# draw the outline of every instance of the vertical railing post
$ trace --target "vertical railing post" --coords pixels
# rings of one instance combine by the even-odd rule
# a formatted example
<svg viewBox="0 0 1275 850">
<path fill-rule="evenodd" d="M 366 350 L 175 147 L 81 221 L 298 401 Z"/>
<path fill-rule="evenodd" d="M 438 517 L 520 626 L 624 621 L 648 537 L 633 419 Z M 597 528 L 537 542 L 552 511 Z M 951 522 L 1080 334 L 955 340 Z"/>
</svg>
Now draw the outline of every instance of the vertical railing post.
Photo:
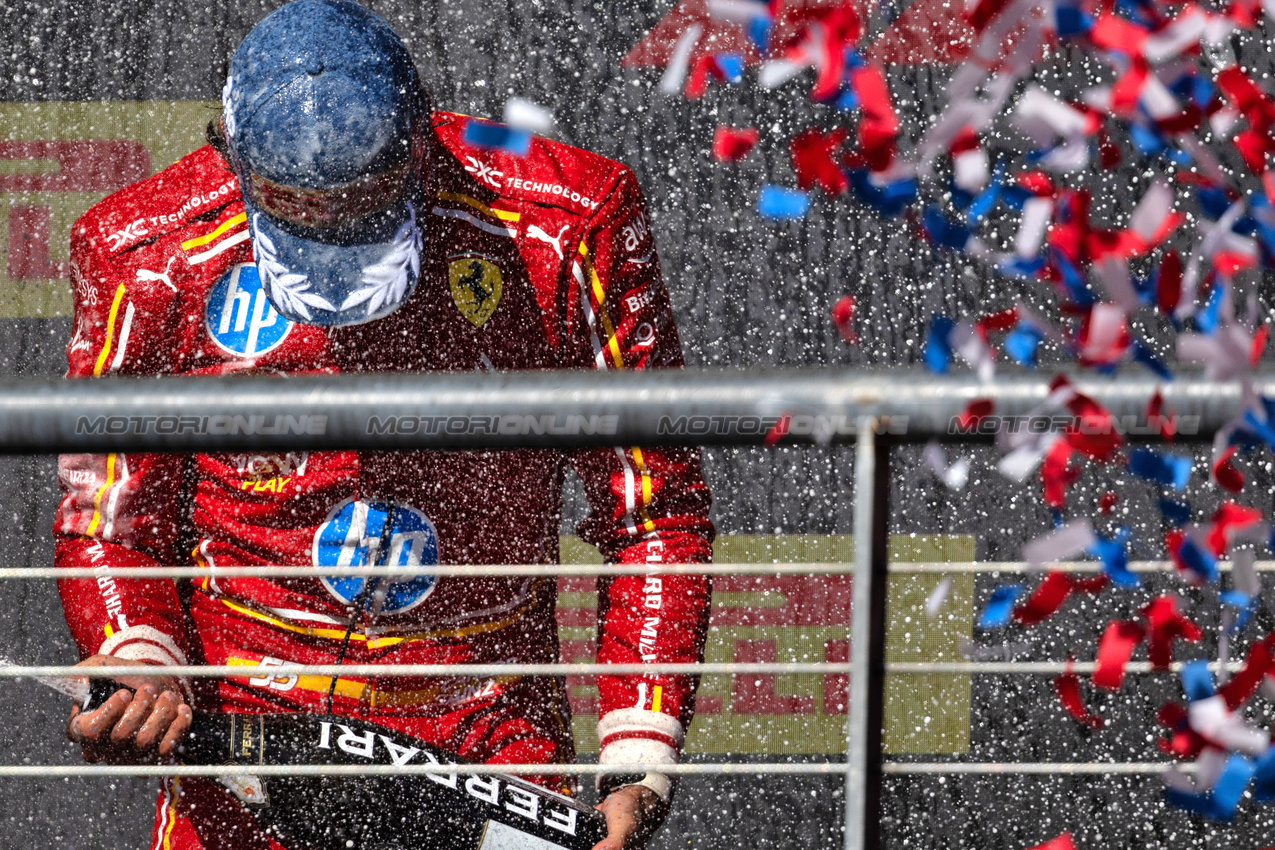
<svg viewBox="0 0 1275 850">
<path fill-rule="evenodd" d="M 888 444 L 878 439 L 876 417 L 866 417 L 858 421 L 855 462 L 854 551 L 851 640 L 851 666 L 847 726 L 846 816 L 844 850 L 878 850 L 882 846 L 880 831 L 887 574 L 890 467 Z"/>
</svg>

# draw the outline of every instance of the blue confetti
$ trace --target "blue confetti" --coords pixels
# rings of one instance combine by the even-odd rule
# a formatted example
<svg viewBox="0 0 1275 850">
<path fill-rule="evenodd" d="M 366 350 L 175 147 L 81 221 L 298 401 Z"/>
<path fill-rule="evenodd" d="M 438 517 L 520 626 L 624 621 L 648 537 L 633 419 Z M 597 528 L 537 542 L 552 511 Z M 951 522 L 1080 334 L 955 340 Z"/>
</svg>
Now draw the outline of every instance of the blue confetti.
<svg viewBox="0 0 1275 850">
<path fill-rule="evenodd" d="M 940 374 L 946 374 L 950 365 L 953 354 L 950 342 L 950 336 L 955 324 L 945 316 L 937 314 L 933 317 L 927 337 L 924 350 L 924 360 L 927 366 L 934 372 Z"/>
<path fill-rule="evenodd" d="M 1090 547 L 1089 552 L 1102 560 L 1104 573 L 1117 585 L 1124 587 L 1136 587 L 1140 585 L 1139 579 L 1128 567 L 1128 558 L 1126 546 L 1132 535 L 1130 528 L 1121 527 L 1111 539 L 1100 538 Z"/>
<path fill-rule="evenodd" d="M 1254 761 L 1238 754 L 1232 753 L 1211 792 L 1212 802 L 1210 816 L 1220 820 L 1228 821 L 1232 819 L 1243 795 L 1256 770 L 1256 765 Z"/>
<path fill-rule="evenodd" d="M 1231 202 L 1223 188 L 1203 186 L 1196 189 L 1196 195 L 1202 211 L 1206 217 L 1215 220 L 1220 219 L 1230 206 Z"/>
<path fill-rule="evenodd" d="M 1096 302 L 1097 298 L 1074 265 L 1063 255 L 1054 249 L 1050 249 L 1049 254 L 1053 265 L 1061 274 L 1063 284 L 1071 301 L 1077 305 L 1082 307 L 1090 305 Z"/>
<path fill-rule="evenodd" d="M 1212 676 L 1208 668 L 1208 662 L 1203 660 L 1196 660 L 1184 664 L 1180 673 L 1180 678 L 1186 697 L 1190 702 L 1194 702 L 1212 697 L 1217 693 Z"/>
<path fill-rule="evenodd" d="M 846 111 L 852 111 L 859 108 L 861 104 L 859 97 L 853 87 L 846 87 L 839 95 L 834 103 L 837 108 Z"/>
<path fill-rule="evenodd" d="M 1178 491 L 1185 489 L 1191 473 L 1193 462 L 1190 457 L 1159 453 L 1145 448 L 1136 448 L 1130 454 L 1128 465 L 1129 470 L 1140 477 L 1169 486 Z"/>
<path fill-rule="evenodd" d="M 1210 292 L 1209 299 L 1202 310 L 1195 315 L 1196 324 L 1200 331 L 1210 336 L 1214 335 L 1219 325 L 1221 308 L 1224 294 L 1224 286 L 1219 282 L 1215 282 Z"/>
<path fill-rule="evenodd" d="M 1136 340 L 1132 343 L 1131 352 L 1132 358 L 1146 367 L 1166 381 L 1173 381 L 1173 375 L 1165 363 L 1157 358 L 1143 345 Z"/>
<path fill-rule="evenodd" d="M 1187 569 L 1209 583 L 1216 581 L 1218 574 L 1216 559 L 1212 553 L 1202 548 L 1192 538 L 1186 537 L 1178 551 L 1178 557 Z"/>
<path fill-rule="evenodd" d="M 967 212 L 966 221 L 969 226 L 973 227 L 980 223 L 995 207 L 999 198 L 1004 178 L 1005 168 L 1003 160 L 997 160 L 988 187 L 974 199 Z"/>
<path fill-rule="evenodd" d="M 1189 522 L 1191 517 L 1191 509 L 1188 504 L 1167 498 L 1161 498 L 1158 502 L 1159 509 L 1170 524 L 1180 527 Z"/>
<path fill-rule="evenodd" d="M 1015 601 L 1024 589 L 1022 584 L 1005 584 L 995 588 L 978 621 L 978 629 L 987 630 L 1002 628 L 1008 624 L 1010 620 Z"/>
<path fill-rule="evenodd" d="M 721 53 L 714 57 L 716 65 L 728 82 L 734 84 L 741 82 L 743 78 L 744 62 L 744 55 L 736 53 Z"/>
<path fill-rule="evenodd" d="M 971 234 L 967 227 L 949 220 L 937 209 L 932 207 L 927 207 L 923 215 L 923 227 L 932 240 L 937 244 L 944 247 L 960 250 L 964 249 L 968 242 Z"/>
<path fill-rule="evenodd" d="M 1166 150 L 1167 146 L 1160 136 L 1148 127 L 1138 123 L 1130 123 L 1129 127 L 1130 137 L 1141 154 L 1146 157 L 1151 157 L 1159 154 Z"/>
<path fill-rule="evenodd" d="M 1272 746 L 1256 761 L 1252 793 L 1254 801 L 1260 803 L 1269 802 L 1275 799 L 1275 746 Z"/>
<path fill-rule="evenodd" d="M 1003 348 L 1015 362 L 1029 368 L 1035 368 L 1037 364 L 1037 353 L 1044 336 L 1036 327 L 1020 322 L 1003 341 Z"/>
<path fill-rule="evenodd" d="M 1011 257 L 1001 262 L 997 267 L 1001 272 L 1009 276 L 1027 279 L 1034 279 L 1045 264 L 1044 258 L 1038 257 L 1024 258 L 1015 256 Z"/>
<path fill-rule="evenodd" d="M 475 147 L 503 150 L 519 157 L 526 156 L 529 151 L 532 136 L 529 131 L 515 128 L 502 124 L 471 119 L 466 126 L 463 137 L 465 143 Z"/>
<path fill-rule="evenodd" d="M 750 20 L 747 29 L 747 34 L 757 48 L 758 52 L 764 55 L 768 52 L 770 35 L 772 23 L 769 17 L 764 15 L 757 15 Z"/>
<path fill-rule="evenodd" d="M 854 191 L 862 200 L 875 208 L 885 216 L 895 216 L 904 210 L 917 198 L 918 190 L 916 179 L 908 178 L 894 181 L 883 186 L 878 186 L 872 182 L 866 169 L 854 169 L 845 172 Z"/>
<path fill-rule="evenodd" d="M 1067 38 L 1087 34 L 1092 28 L 1094 22 L 1092 17 L 1077 8 L 1059 5 L 1056 9 L 1056 21 L 1057 31 L 1060 37 Z"/>
<path fill-rule="evenodd" d="M 784 220 L 799 219 L 805 216 L 810 206 L 810 200 L 807 193 L 768 184 L 763 186 L 758 198 L 758 212 L 763 217 L 776 220 Z"/>
<path fill-rule="evenodd" d="M 1242 633 L 1249 620 L 1256 611 L 1258 606 L 1258 599 L 1247 595 L 1236 590 L 1225 590 L 1220 595 L 1220 600 L 1224 604 L 1237 609 L 1237 614 L 1235 619 L 1228 630 L 1228 635 L 1235 636 Z"/>
<path fill-rule="evenodd" d="M 1245 791 L 1258 769 L 1258 763 L 1232 752 L 1210 792 L 1193 793 L 1166 786 L 1166 802 L 1176 807 L 1221 821 L 1230 821 L 1233 817 Z"/>
</svg>

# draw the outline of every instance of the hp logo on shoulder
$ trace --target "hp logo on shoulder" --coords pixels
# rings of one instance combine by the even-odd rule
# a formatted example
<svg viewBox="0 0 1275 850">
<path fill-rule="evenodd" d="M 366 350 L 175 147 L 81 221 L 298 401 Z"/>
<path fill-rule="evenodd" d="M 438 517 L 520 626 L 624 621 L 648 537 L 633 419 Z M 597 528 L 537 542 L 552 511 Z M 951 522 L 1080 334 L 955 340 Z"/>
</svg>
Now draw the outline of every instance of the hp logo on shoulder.
<svg viewBox="0 0 1275 850">
<path fill-rule="evenodd" d="M 375 563 L 384 566 L 425 566 L 439 564 L 438 536 L 433 523 L 421 512 L 407 505 L 395 505 L 390 518 L 388 504 L 349 499 L 336 506 L 316 533 L 312 550 L 314 566 L 321 567 L 362 566 Z M 405 581 L 389 583 L 379 612 L 386 615 L 402 613 L 418 606 L 434 591 L 438 576 L 420 574 Z M 367 579 L 348 577 L 320 578 L 328 591 L 344 604 L 350 604 L 358 595 Z M 390 525 L 387 554 L 378 554 L 387 521 Z"/>
<path fill-rule="evenodd" d="M 255 263 L 234 265 L 210 290 L 206 310 L 206 325 L 209 335 L 219 348 L 231 354 L 244 357 L 254 357 L 263 355 L 278 347 L 285 339 L 295 323 L 279 314 L 266 296 Z"/>
</svg>

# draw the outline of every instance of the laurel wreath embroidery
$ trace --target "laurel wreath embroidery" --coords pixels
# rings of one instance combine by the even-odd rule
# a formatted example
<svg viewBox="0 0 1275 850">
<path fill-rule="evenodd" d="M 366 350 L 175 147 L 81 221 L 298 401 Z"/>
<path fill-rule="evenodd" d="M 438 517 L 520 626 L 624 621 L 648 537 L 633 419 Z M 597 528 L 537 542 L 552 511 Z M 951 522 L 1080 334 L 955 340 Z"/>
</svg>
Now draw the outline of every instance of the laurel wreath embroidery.
<svg viewBox="0 0 1275 850">
<path fill-rule="evenodd" d="M 341 305 L 341 310 L 348 310 L 366 302 L 366 315 L 371 316 L 385 304 L 400 301 L 405 294 L 409 281 L 409 268 L 414 276 L 419 277 L 422 239 L 416 220 L 414 207 L 408 202 L 409 218 L 397 231 L 386 255 L 379 261 L 362 269 L 362 279 L 363 287 L 351 293 Z"/>
<path fill-rule="evenodd" d="M 222 91 L 222 98 L 225 128 L 227 136 L 232 137 L 236 134 L 236 124 L 232 105 L 233 81 L 233 75 L 229 75 Z"/>
<path fill-rule="evenodd" d="M 307 319 L 312 318 L 311 307 L 333 312 L 337 308 L 329 301 L 316 293 L 308 291 L 311 286 L 306 275 L 292 272 L 279 261 L 276 247 L 271 239 L 261 232 L 258 220 L 261 213 L 255 213 L 253 219 L 253 246 L 259 273 L 272 299 L 283 312 L 301 316 Z"/>
</svg>

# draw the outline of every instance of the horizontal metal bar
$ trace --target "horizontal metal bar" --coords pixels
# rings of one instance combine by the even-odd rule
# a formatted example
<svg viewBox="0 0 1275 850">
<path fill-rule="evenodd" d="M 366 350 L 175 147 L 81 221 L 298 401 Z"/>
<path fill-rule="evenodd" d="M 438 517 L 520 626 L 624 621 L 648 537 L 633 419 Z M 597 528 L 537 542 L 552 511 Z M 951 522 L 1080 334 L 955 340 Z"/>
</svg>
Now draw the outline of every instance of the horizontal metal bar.
<svg viewBox="0 0 1275 850">
<path fill-rule="evenodd" d="M 1131 775 L 1160 774 L 1175 765 L 1185 773 L 1195 772 L 1194 764 L 1163 761 L 1159 762 L 1092 763 L 1020 763 L 1016 762 L 994 763 L 885 763 L 883 772 L 894 775 L 1005 774 L 1036 775 L 1044 774 L 1083 775 Z"/>
<path fill-rule="evenodd" d="M 1050 563 L 1041 568 L 1024 562 L 890 562 L 889 571 L 895 574 L 1028 573 L 1041 573 L 1052 571 L 1071 573 L 1097 573 L 1104 567 L 1100 561 L 1062 561 Z M 1130 561 L 1128 567 L 1131 572 L 1142 573 L 1174 572 L 1176 568 L 1171 561 Z M 1275 560 L 1259 560 L 1253 564 L 1258 572 L 1275 572 Z M 1218 569 L 1225 571 L 1232 570 L 1232 561 L 1217 561 Z"/>
<path fill-rule="evenodd" d="M 911 368 L 875 371 L 836 369 L 770 372 L 674 370 L 599 373 L 586 371 L 496 373 L 386 373 L 288 377 L 112 378 L 77 381 L 0 381 L 0 451 L 14 453 L 93 451 L 197 451 L 571 447 L 626 445 L 747 445 L 852 443 L 859 419 L 874 416 L 893 440 L 990 440 L 1000 428 L 1027 428 L 1024 417 L 1048 399 L 1048 380 L 1003 369 L 996 382 L 984 384 L 971 375 L 934 376 Z M 1160 390 L 1180 440 L 1210 434 L 1239 413 L 1244 399 L 1239 381 L 1221 382 L 1180 374 L 1170 383 L 1136 374 L 1112 379 L 1075 375 L 1074 386 L 1106 407 L 1115 417 L 1115 427 L 1135 440 L 1159 440 L 1160 424 L 1145 422 L 1146 402 Z M 975 429 L 962 429 L 955 422 L 969 401 L 992 399 L 997 414 Z M 1275 375 L 1264 373 L 1252 379 L 1257 395 L 1275 395 Z"/>
<path fill-rule="evenodd" d="M 400 578 L 419 576 L 470 578 L 501 576 L 518 577 L 668 575 L 850 575 L 854 571 L 852 562 L 813 562 L 796 564 L 721 563 L 715 564 L 649 564 L 561 565 L 442 565 L 407 567 L 322 567 L 289 565 L 206 567 L 176 566 L 136 567 L 56 568 L 52 567 L 0 568 L 0 579 L 64 578 L 94 580 L 99 577 L 148 578 L 204 578 L 257 577 L 274 578 L 323 576 L 328 578 L 344 576 L 371 577 L 386 576 Z"/>
<path fill-rule="evenodd" d="M 107 678 L 124 676 L 157 675 L 188 677 L 272 677 L 299 675 L 381 677 L 450 677 L 620 675 L 734 675 L 738 674 L 785 675 L 849 673 L 851 665 L 847 662 L 758 662 L 746 663 L 723 662 L 719 663 L 659 663 L 643 664 L 551 663 L 531 664 L 511 663 L 489 664 L 300 664 L 226 666 L 216 665 L 176 665 L 160 667 L 116 666 L 0 666 L 0 678 L 47 677 L 74 677 Z"/>
<path fill-rule="evenodd" d="M 91 575 L 83 568 L 32 567 L 0 568 L 0 579 L 46 579 L 114 577 L 135 578 L 205 578 L 257 577 L 278 578 L 322 576 L 391 577 L 403 578 L 421 575 L 464 578 L 493 577 L 570 577 L 648 575 L 656 571 L 660 575 L 852 575 L 853 562 L 809 562 L 805 563 L 773 563 L 662 564 L 655 568 L 645 564 L 443 565 L 408 567 L 322 567 L 287 565 L 207 567 L 175 566 L 94 568 Z M 1043 569 L 1032 567 L 1024 562 L 891 562 L 888 571 L 893 574 L 1017 573 L 1053 571 L 1072 573 L 1093 573 L 1102 570 L 1101 562 L 1056 562 Z M 1134 561 L 1129 563 L 1129 570 L 1139 573 L 1167 572 L 1175 569 L 1170 561 Z M 1260 572 L 1275 572 L 1275 560 L 1255 561 L 1255 569 Z M 1218 561 L 1218 569 L 1225 571 L 1231 570 L 1231 561 Z"/>
<path fill-rule="evenodd" d="M 560 775 L 627 774 L 657 772 L 669 775 L 842 775 L 846 771 L 844 763 L 717 763 L 685 764 L 636 763 L 611 765 L 579 764 L 521 764 L 449 765 L 420 764 L 398 765 L 0 765 L 0 777 L 18 778 L 27 777 L 208 776 L 242 775 L 263 776 L 323 776 L 444 775 L 448 774 L 469 775 Z"/>
<path fill-rule="evenodd" d="M 1061 674 L 1067 671 L 1067 663 L 1063 661 L 1025 662 L 1004 661 L 1000 662 L 982 661 L 963 662 L 887 662 L 885 668 L 887 673 L 904 675 L 913 674 Z M 1167 675 L 1181 672 L 1184 662 L 1172 662 L 1168 669 L 1154 670 L 1150 662 L 1136 661 L 1127 663 L 1124 669 L 1126 673 L 1135 674 L 1163 673 Z M 1092 674 L 1096 668 L 1096 661 L 1077 661 L 1070 666 L 1071 672 L 1078 674 Z M 1236 671 L 1243 668 L 1244 661 L 1232 661 L 1227 664 L 1227 670 Z M 1208 668 L 1215 671 L 1220 669 L 1219 662 L 1211 661 Z"/>
</svg>

